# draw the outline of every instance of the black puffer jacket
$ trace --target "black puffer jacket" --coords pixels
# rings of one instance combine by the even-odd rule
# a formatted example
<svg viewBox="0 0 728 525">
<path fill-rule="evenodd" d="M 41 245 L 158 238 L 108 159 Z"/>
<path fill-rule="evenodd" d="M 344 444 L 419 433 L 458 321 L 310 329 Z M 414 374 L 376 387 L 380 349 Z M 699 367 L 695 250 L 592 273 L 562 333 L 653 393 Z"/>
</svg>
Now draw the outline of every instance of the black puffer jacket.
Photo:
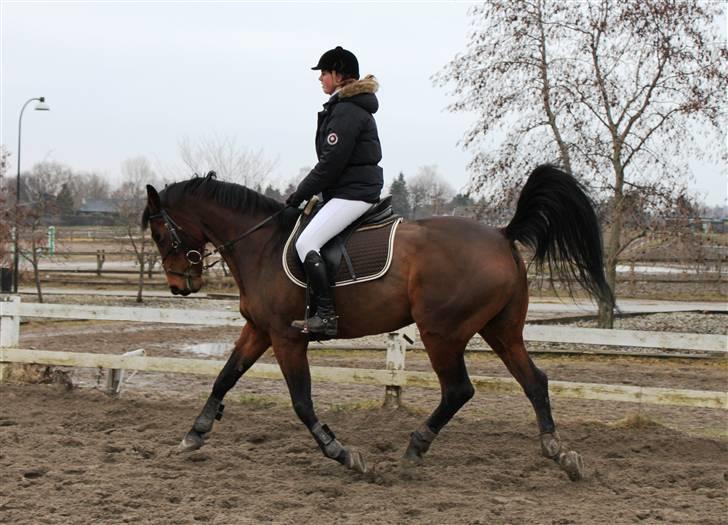
<svg viewBox="0 0 728 525">
<path fill-rule="evenodd" d="M 332 96 L 318 115 L 318 123 L 316 137 L 316 148 L 319 162 L 301 182 L 291 199 L 294 203 L 309 199 L 314 195 L 322 192 L 325 201 L 334 198 L 365 201 L 374 203 L 379 200 L 383 184 L 383 170 L 378 164 L 382 156 L 376 124 L 373 115 L 378 109 L 378 102 L 375 93 L 379 85 L 373 76 L 369 76 L 348 85 Z"/>
</svg>

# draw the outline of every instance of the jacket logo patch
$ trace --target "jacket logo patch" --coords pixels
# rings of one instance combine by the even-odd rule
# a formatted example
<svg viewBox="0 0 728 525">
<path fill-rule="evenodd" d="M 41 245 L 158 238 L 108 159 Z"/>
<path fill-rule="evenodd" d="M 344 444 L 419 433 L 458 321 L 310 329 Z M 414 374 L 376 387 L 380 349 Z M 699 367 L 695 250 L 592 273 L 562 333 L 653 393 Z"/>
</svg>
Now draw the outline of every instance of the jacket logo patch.
<svg viewBox="0 0 728 525">
<path fill-rule="evenodd" d="M 326 140 L 328 144 L 332 146 L 338 143 L 338 138 L 337 134 L 332 132 L 328 135 Z"/>
</svg>

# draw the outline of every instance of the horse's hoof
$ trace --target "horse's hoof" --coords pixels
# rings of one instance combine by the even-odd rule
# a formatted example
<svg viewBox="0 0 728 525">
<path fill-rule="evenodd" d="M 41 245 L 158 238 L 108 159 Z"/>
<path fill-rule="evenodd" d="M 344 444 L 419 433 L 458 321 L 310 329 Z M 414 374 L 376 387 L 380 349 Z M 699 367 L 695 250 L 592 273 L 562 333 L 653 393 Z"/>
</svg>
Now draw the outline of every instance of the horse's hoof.
<svg viewBox="0 0 728 525">
<path fill-rule="evenodd" d="M 558 462 L 561 449 L 561 441 L 556 433 L 545 433 L 540 436 L 541 442 L 541 447 L 542 455 L 548 459 L 552 459 Z"/>
<path fill-rule="evenodd" d="M 368 468 L 366 464 L 365 460 L 363 456 L 360 452 L 356 451 L 349 451 L 346 460 L 346 466 L 350 469 L 354 470 L 360 473 L 364 474 L 368 472 Z"/>
<path fill-rule="evenodd" d="M 180 443 L 177 448 L 177 452 L 180 453 L 190 452 L 196 450 L 197 450 L 203 446 L 205 441 L 203 436 L 194 432 L 189 432 L 183 439 Z"/>
<path fill-rule="evenodd" d="M 423 456 L 415 451 L 408 448 L 407 450 L 401 458 L 401 463 L 406 466 L 414 465 L 418 465 L 423 464 L 424 460 Z"/>
<path fill-rule="evenodd" d="M 574 451 L 569 451 L 562 455 L 559 461 L 560 466 L 567 474 L 571 481 L 579 481 L 585 478 L 585 468 L 581 455 Z"/>
</svg>

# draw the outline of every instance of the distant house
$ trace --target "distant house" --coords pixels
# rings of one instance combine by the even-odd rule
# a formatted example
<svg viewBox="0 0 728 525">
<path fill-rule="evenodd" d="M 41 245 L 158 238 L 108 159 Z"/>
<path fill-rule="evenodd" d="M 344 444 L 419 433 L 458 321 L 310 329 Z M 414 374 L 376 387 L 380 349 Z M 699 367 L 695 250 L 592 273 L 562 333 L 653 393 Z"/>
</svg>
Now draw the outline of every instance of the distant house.
<svg viewBox="0 0 728 525">
<path fill-rule="evenodd" d="M 85 199 L 76 213 L 81 216 L 115 218 L 119 216 L 120 201 L 117 199 Z"/>
<path fill-rule="evenodd" d="M 683 218 L 678 219 L 670 217 L 663 220 L 668 224 L 675 224 L 688 227 L 693 232 L 712 233 L 717 234 L 728 233 L 728 217 L 719 218 L 713 217 L 692 217 L 687 219 Z"/>
<path fill-rule="evenodd" d="M 704 231 L 712 233 L 728 233 L 728 217 L 724 217 L 719 219 L 717 218 L 707 219 L 703 219 L 703 227 Z"/>
</svg>

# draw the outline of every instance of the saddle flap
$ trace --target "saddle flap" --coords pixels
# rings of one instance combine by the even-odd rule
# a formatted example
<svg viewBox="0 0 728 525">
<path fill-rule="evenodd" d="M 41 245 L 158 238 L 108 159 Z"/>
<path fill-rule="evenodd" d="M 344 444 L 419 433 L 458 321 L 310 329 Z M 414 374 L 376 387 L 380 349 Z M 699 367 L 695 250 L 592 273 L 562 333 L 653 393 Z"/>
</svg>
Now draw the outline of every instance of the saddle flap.
<svg viewBox="0 0 728 525">
<path fill-rule="evenodd" d="M 397 227 L 402 219 L 391 212 L 391 198 L 382 201 L 360 219 L 327 243 L 320 251 L 327 265 L 327 270 L 334 286 L 339 286 L 372 280 L 384 276 L 391 263 L 394 238 Z M 286 243 L 283 255 L 283 266 L 288 277 L 296 284 L 302 287 L 306 286 L 305 272 L 295 249 L 295 242 L 307 221 L 300 218 Z M 371 223 L 361 221 L 367 217 L 373 218 L 386 217 Z"/>
</svg>

